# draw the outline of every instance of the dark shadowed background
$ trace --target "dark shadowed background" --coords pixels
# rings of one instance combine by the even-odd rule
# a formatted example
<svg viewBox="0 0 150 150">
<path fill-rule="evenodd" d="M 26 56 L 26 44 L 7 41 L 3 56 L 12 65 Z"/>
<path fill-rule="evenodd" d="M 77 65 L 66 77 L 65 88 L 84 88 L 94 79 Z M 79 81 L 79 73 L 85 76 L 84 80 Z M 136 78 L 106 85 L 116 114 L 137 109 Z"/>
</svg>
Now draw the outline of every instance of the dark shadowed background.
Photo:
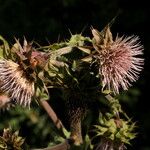
<svg viewBox="0 0 150 150">
<path fill-rule="evenodd" d="M 144 70 L 141 74 L 140 78 L 127 93 L 122 93 L 120 99 L 124 109 L 130 117 L 132 117 L 134 121 L 137 121 L 138 129 L 137 128 L 138 136 L 132 143 L 133 145 L 128 149 L 137 150 L 150 150 L 150 108 L 149 103 L 150 69 L 149 70 L 150 62 L 150 34 L 149 27 L 150 25 L 148 21 L 149 13 L 148 1 L 144 0 L 140 1 L 116 0 L 85 0 L 87 1 L 79 0 L 0 0 L 0 33 L 5 39 L 11 43 L 14 43 L 14 37 L 22 39 L 24 35 L 28 41 L 34 40 L 43 45 L 48 45 L 48 43 L 52 43 L 63 40 L 70 37 L 70 30 L 72 34 L 81 33 L 87 36 L 91 36 L 90 27 L 92 26 L 100 30 L 117 15 L 118 16 L 111 28 L 114 35 L 118 33 L 121 35 L 138 35 L 145 49 L 144 52 L 145 63 Z M 49 123 L 47 118 L 42 111 L 36 110 L 32 110 L 28 116 L 28 112 L 21 112 L 25 115 L 21 117 L 16 113 L 14 112 L 8 112 L 3 115 L 0 115 L 0 126 L 1 132 L 4 125 L 13 124 L 21 130 L 23 135 L 28 139 L 30 138 L 29 143 L 34 146 L 46 146 L 50 139 L 50 135 L 49 131 L 53 132 L 48 125 Z M 65 120 L 59 111 L 62 105 L 58 105 L 54 107 L 62 120 Z"/>
</svg>

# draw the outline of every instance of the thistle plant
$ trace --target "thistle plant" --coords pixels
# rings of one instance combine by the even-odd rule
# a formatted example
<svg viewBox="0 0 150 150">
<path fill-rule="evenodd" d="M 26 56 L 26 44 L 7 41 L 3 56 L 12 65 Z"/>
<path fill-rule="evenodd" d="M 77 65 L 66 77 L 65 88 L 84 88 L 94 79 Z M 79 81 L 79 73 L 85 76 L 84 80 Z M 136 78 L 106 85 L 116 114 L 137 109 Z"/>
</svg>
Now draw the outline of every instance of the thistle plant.
<svg viewBox="0 0 150 150">
<path fill-rule="evenodd" d="M 107 25 L 100 33 L 97 29 L 91 28 L 91 33 L 92 37 L 85 37 L 81 34 L 71 35 L 71 39 L 61 42 L 46 46 L 34 46 L 34 42 L 28 43 L 25 38 L 23 44 L 20 44 L 18 39 L 12 47 L 1 37 L 3 44 L 0 48 L 0 109 L 9 109 L 17 104 L 24 107 L 30 107 L 32 99 L 37 100 L 47 112 L 58 129 L 62 129 L 64 136 L 61 144 L 48 148 L 49 149 L 73 149 L 77 146 L 78 149 L 115 150 L 123 150 L 126 148 L 125 144 L 130 144 L 130 140 L 136 137 L 135 128 L 135 123 L 131 121 L 123 110 L 119 101 L 115 96 L 119 93 L 121 89 L 126 90 L 130 87 L 132 82 L 137 80 L 139 76 L 139 72 L 143 69 L 144 60 L 141 56 L 143 53 L 143 47 L 140 43 L 138 37 L 134 36 L 127 37 L 125 36 L 113 38 L 109 25 Z M 50 100 L 50 95 L 49 91 L 51 88 L 61 90 L 61 98 L 67 107 L 67 115 L 70 127 L 67 131 L 60 120 L 58 119 L 56 114 L 47 101 L 44 100 Z M 83 135 L 83 125 L 86 117 L 87 119 L 90 111 L 92 113 L 91 105 L 96 104 L 97 109 L 94 110 L 99 114 L 94 121 L 88 124 L 88 130 Z M 100 107 L 104 101 L 106 109 L 104 113 L 100 108 Z M 96 137 L 98 144 L 93 141 L 94 137 Z M 90 131 L 94 131 L 91 136 Z"/>
</svg>

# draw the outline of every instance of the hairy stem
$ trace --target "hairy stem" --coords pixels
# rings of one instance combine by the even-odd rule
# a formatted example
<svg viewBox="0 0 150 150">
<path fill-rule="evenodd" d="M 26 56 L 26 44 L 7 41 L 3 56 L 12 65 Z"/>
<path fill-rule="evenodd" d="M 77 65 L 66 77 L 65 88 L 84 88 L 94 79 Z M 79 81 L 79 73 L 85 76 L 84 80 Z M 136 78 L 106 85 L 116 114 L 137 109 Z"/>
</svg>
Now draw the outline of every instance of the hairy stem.
<svg viewBox="0 0 150 150">
<path fill-rule="evenodd" d="M 72 120 L 70 126 L 71 130 L 71 134 L 70 139 L 72 139 L 73 140 L 75 145 L 81 145 L 79 144 L 83 143 L 82 135 L 81 124 L 81 118 L 76 119 L 78 120 Z"/>
</svg>

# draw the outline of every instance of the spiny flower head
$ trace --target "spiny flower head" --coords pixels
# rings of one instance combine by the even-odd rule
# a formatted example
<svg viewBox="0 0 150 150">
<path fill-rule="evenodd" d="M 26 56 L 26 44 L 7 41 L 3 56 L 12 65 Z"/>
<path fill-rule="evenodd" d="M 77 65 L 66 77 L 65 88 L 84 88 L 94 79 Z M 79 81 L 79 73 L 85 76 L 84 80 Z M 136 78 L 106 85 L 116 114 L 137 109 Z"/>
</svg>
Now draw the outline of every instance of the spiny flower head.
<svg viewBox="0 0 150 150">
<path fill-rule="evenodd" d="M 118 94 L 119 92 L 120 87 L 121 87 L 125 90 L 127 90 L 130 85 L 131 87 L 131 82 L 135 81 L 139 78 L 139 73 L 142 69 L 143 63 L 144 62 L 143 58 L 139 58 L 141 54 L 142 56 L 143 46 L 140 44 L 138 36 L 123 37 L 125 36 L 119 37 L 117 36 L 115 40 L 114 41 L 108 25 L 101 33 L 97 30 L 92 28 L 92 33 L 94 37 L 93 40 L 93 47 L 95 48 L 96 52 L 95 57 L 97 60 L 100 66 L 99 71 L 100 76 L 101 74 L 102 83 L 102 87 L 113 92 Z"/>
<path fill-rule="evenodd" d="M 23 106 L 30 106 L 31 100 L 35 92 L 35 85 L 37 74 L 38 74 L 37 67 L 43 69 L 48 59 L 48 55 L 44 52 L 36 51 L 36 49 L 32 47 L 32 43 L 28 44 L 26 40 L 24 40 L 24 43 L 22 47 L 18 40 L 16 40 L 16 42 L 10 50 L 9 48 L 10 54 L 5 56 L 4 58 L 0 59 L 0 89 L 3 93 L 7 93 L 9 95 L 10 101 L 15 100 L 17 104 L 19 104 Z"/>
<path fill-rule="evenodd" d="M 11 99 L 16 99 L 16 100 L 20 105 L 29 106 L 31 99 L 34 93 L 34 82 L 26 77 L 25 73 L 24 72 L 17 63 L 15 63 L 12 61 L 4 60 L 0 60 L 0 74 L 1 80 L 0 87 L 3 92 L 5 92 L 9 93 Z"/>
<path fill-rule="evenodd" d="M 98 145 L 97 150 L 99 149 L 106 150 L 122 150 L 126 149 L 126 146 L 124 145 L 129 144 L 130 146 L 130 141 L 134 139 L 136 137 L 137 133 L 135 133 L 136 124 L 135 123 L 130 120 L 132 119 L 126 118 L 122 119 L 114 114 L 110 113 L 102 114 L 101 112 L 98 120 L 98 124 L 94 126 L 95 128 L 94 130 L 96 134 L 96 137 L 100 137 L 101 141 L 99 144 L 99 147 Z M 124 115 L 123 113 L 122 115 Z"/>
</svg>

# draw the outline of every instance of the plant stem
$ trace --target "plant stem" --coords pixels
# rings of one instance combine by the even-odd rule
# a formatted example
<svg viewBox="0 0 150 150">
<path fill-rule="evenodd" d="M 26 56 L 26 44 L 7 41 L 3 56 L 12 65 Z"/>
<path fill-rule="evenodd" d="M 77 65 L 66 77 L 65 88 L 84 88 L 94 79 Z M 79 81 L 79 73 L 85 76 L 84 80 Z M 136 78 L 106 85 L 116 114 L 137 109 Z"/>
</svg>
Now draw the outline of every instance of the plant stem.
<svg viewBox="0 0 150 150">
<path fill-rule="evenodd" d="M 118 120 L 120 120 L 119 110 L 120 111 L 119 109 L 121 109 L 121 107 L 119 108 L 115 108 L 115 115 Z M 113 103 L 111 102 L 114 101 L 114 98 L 109 94 L 105 96 L 106 98 L 109 102 L 109 103 Z M 121 106 L 120 103 L 119 106 Z M 116 102 L 116 99 L 115 100 Z M 118 101 L 117 100 L 117 102 L 118 102 Z M 113 109 L 113 111 L 114 111 L 114 110 Z"/>
<path fill-rule="evenodd" d="M 44 108 L 48 115 L 51 119 L 55 125 L 58 129 L 65 129 L 64 125 L 62 123 L 59 118 L 58 118 L 56 114 L 52 108 L 46 100 L 40 100 L 40 103 L 43 108 Z"/>
<path fill-rule="evenodd" d="M 75 145 L 79 145 L 83 143 L 82 133 L 81 126 L 81 118 L 78 118 L 78 120 L 75 120 L 71 121 L 70 128 L 71 128 L 71 132 L 70 139 L 72 139 L 73 140 Z"/>
<path fill-rule="evenodd" d="M 68 140 L 64 140 L 66 141 L 55 146 L 46 148 L 36 149 L 30 149 L 33 150 L 69 150 L 70 148 L 70 143 L 69 145 Z"/>
</svg>

